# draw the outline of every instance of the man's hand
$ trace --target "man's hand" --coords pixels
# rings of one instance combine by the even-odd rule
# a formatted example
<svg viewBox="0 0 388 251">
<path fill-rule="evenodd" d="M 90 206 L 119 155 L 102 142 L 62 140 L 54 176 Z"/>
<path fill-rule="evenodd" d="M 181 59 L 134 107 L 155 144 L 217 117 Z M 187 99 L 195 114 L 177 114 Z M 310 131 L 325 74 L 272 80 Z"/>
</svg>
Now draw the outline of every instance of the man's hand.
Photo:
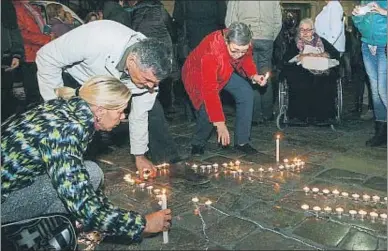
<svg viewBox="0 0 388 251">
<path fill-rule="evenodd" d="M 144 179 L 144 174 L 145 172 L 148 173 L 149 177 L 153 178 L 157 176 L 156 175 L 157 170 L 153 164 L 143 155 L 139 155 L 141 156 L 135 156 L 136 166 L 139 172 L 140 178 L 143 179 Z"/>
<path fill-rule="evenodd" d="M 147 215 L 145 216 L 146 220 L 146 225 L 143 233 L 145 234 L 158 233 L 162 231 L 168 231 L 171 226 L 171 220 L 172 218 L 170 209 L 164 209 L 166 210 L 161 210 Z"/>
<path fill-rule="evenodd" d="M 265 75 L 259 75 L 257 74 L 252 77 L 252 81 L 255 83 L 257 83 L 261 86 L 265 86 L 267 83 L 267 79 Z"/>
<path fill-rule="evenodd" d="M 230 136 L 227 128 L 225 124 L 225 122 L 216 122 L 212 124 L 215 126 L 216 126 L 218 137 L 218 143 L 220 143 L 224 146 L 229 145 L 230 143 Z"/>
</svg>

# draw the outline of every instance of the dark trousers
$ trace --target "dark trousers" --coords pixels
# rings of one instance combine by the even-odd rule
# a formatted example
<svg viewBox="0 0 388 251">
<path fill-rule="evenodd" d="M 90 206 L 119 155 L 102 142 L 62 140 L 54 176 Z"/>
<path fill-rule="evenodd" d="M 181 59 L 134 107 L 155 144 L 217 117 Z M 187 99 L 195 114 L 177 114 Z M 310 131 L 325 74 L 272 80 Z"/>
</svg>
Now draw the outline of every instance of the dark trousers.
<svg viewBox="0 0 388 251">
<path fill-rule="evenodd" d="M 164 110 L 166 110 L 172 107 L 172 92 L 173 82 L 171 78 L 167 78 L 162 81 L 161 82 L 159 85 L 159 92 L 157 97 Z"/>
<path fill-rule="evenodd" d="M 253 92 L 251 85 L 243 78 L 234 73 L 233 73 L 229 81 L 224 89 L 232 95 L 235 100 L 236 106 L 236 114 L 234 138 L 234 143 L 235 145 L 239 144 L 240 145 L 248 143 L 250 140 L 250 136 L 254 101 Z M 213 124 L 209 121 L 209 117 L 203 104 L 197 112 L 196 117 L 196 130 L 192 140 L 192 145 L 204 147 L 212 132 L 214 128 Z"/>
<path fill-rule="evenodd" d="M 157 98 L 153 107 L 149 113 L 148 118 L 149 140 L 149 156 L 154 163 L 167 162 L 177 160 L 178 156 L 178 149 L 176 144 L 173 138 L 171 133 L 168 128 L 169 126 L 167 122 L 165 117 L 163 108 Z M 106 150 L 106 144 L 103 143 L 103 138 L 107 139 L 112 137 L 108 137 L 109 133 L 105 132 L 96 132 L 92 142 L 90 144 L 87 155 L 92 159 L 101 151 Z M 75 88 L 79 85 L 77 81 L 68 73 L 63 73 L 62 77 L 66 86 L 70 87 Z"/>
<path fill-rule="evenodd" d="M 1 124 L 16 111 L 17 101 L 13 93 L 13 73 L 11 72 L 6 72 L 2 67 L 1 72 Z"/>
<path fill-rule="evenodd" d="M 37 77 L 37 66 L 35 62 L 25 62 L 22 64 L 23 80 L 23 84 L 26 96 L 26 101 L 27 105 L 37 104 L 43 101 L 43 100 L 40 94 L 38 82 Z"/>
<path fill-rule="evenodd" d="M 273 90 L 273 86 L 269 78 L 267 85 L 263 87 L 257 85 L 252 88 L 255 90 L 254 95 L 254 105 L 253 120 L 258 121 L 262 119 L 267 119 L 271 117 L 273 112 L 273 105 L 274 99 Z M 268 40 L 254 39 L 253 42 L 253 56 L 257 69 L 258 73 L 263 75 L 267 72 L 271 72 L 272 70 L 273 40 Z"/>
<path fill-rule="evenodd" d="M 335 107 L 336 85 L 336 80 L 337 78 L 334 72 L 329 75 L 314 75 L 300 66 L 292 66 L 287 68 L 286 73 L 286 77 L 289 89 L 288 88 L 289 99 L 288 116 L 291 118 L 296 118 L 302 120 L 314 118 L 321 122 L 335 117 Z"/>
<path fill-rule="evenodd" d="M 148 119 L 149 141 L 149 156 L 154 163 L 169 162 L 177 160 L 178 156 L 178 148 L 175 142 L 169 129 L 169 125 L 165 117 L 163 108 L 158 99 L 156 99 L 153 108 L 149 112 Z"/>
</svg>

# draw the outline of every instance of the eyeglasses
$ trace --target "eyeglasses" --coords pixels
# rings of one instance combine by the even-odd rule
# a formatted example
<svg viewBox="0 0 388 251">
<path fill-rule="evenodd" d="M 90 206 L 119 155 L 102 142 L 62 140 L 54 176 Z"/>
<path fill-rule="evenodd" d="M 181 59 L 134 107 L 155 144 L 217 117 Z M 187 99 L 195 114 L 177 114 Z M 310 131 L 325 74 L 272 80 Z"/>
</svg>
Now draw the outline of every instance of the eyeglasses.
<svg viewBox="0 0 388 251">
<path fill-rule="evenodd" d="M 227 47 L 228 47 L 231 54 L 236 55 L 242 55 L 246 54 L 248 50 L 238 51 L 240 50 L 232 50 L 232 49 L 228 43 L 227 42 Z"/>
<path fill-rule="evenodd" d="M 302 33 L 306 33 L 311 32 L 314 30 L 312 29 L 300 29 L 301 34 Z"/>
</svg>

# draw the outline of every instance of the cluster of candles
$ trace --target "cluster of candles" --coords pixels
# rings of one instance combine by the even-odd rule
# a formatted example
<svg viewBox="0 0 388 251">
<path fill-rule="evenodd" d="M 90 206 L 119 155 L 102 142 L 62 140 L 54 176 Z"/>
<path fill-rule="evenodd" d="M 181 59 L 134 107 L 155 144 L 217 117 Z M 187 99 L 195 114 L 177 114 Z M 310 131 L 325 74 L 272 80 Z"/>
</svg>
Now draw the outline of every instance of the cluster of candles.
<svg viewBox="0 0 388 251">
<path fill-rule="evenodd" d="M 288 159 L 284 159 L 284 165 L 278 165 L 277 169 L 270 167 L 266 170 L 262 167 L 258 168 L 258 172 L 261 174 L 265 172 L 269 172 L 271 173 L 278 170 L 279 171 L 287 170 L 287 171 L 291 169 L 293 171 L 303 169 L 305 165 L 305 162 L 297 158 L 294 158 L 291 164 Z M 231 161 L 228 163 L 223 163 L 221 166 L 226 169 L 230 169 L 230 173 L 235 177 L 238 173 L 238 175 L 242 175 L 243 171 L 240 167 L 241 162 L 238 160 L 234 161 L 236 162 Z M 218 172 L 220 165 L 217 163 L 213 163 L 215 164 L 201 165 L 194 164 L 190 167 L 195 171 L 197 171 L 199 167 L 200 168 L 202 172 L 208 171 L 209 173 L 213 170 L 215 171 L 213 172 Z M 251 168 L 248 170 L 250 174 L 254 174 L 252 173 L 255 172 L 255 169 Z"/>
<path fill-rule="evenodd" d="M 196 208 L 194 209 L 194 213 L 195 215 L 199 215 L 200 214 L 200 210 L 198 206 L 198 205 L 202 205 L 199 203 L 199 199 L 198 197 L 194 197 L 193 196 L 192 201 L 194 204 Z M 211 206 L 212 202 L 212 201 L 208 199 L 209 200 L 206 200 L 204 204 L 207 207 L 205 208 L 209 208 Z"/>
<path fill-rule="evenodd" d="M 324 189 L 320 190 L 320 189 L 315 187 L 310 189 L 310 188 L 306 186 L 306 187 L 303 188 L 303 190 L 306 194 L 306 195 L 310 192 L 313 194 L 322 194 L 328 196 L 332 194 L 335 198 L 340 196 L 343 198 L 351 198 L 356 201 L 357 201 L 361 200 L 361 195 L 354 193 L 353 192 L 350 197 L 348 192 L 341 192 L 341 193 L 336 189 L 335 189 L 331 191 L 328 189 Z M 365 202 L 369 202 L 386 204 L 387 202 L 387 197 L 384 197 L 384 200 L 381 200 L 380 196 L 375 195 L 373 196 L 367 195 L 369 194 L 364 194 L 363 196 L 362 194 L 362 199 Z"/>
<path fill-rule="evenodd" d="M 387 218 L 387 214 L 385 213 L 378 214 L 378 213 L 374 211 L 370 212 L 369 213 L 364 210 L 358 210 L 360 211 L 354 210 L 353 209 L 348 211 L 348 212 L 352 219 L 353 219 L 358 215 L 362 221 L 368 215 L 369 215 L 371 219 L 372 222 L 375 222 L 376 219 L 379 218 L 384 222 L 382 223 L 386 223 Z M 322 211 L 327 214 L 331 214 L 333 211 L 332 207 L 327 206 L 322 209 L 321 207 L 317 206 L 313 206 L 312 209 L 316 214 L 317 217 L 321 211 L 322 213 Z M 337 214 L 340 219 L 343 214 L 344 214 L 344 210 L 342 207 L 338 207 L 334 209 L 335 213 Z M 303 210 L 308 211 L 310 208 L 310 206 L 304 203 L 301 207 Z"/>
</svg>

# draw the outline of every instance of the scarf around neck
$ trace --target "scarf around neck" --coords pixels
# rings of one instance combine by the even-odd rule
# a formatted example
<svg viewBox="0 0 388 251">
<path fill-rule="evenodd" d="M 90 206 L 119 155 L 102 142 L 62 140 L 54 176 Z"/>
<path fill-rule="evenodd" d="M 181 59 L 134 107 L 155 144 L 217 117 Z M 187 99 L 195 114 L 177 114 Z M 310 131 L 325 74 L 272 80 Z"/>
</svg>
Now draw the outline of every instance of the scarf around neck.
<svg viewBox="0 0 388 251">
<path fill-rule="evenodd" d="M 324 46 L 322 41 L 320 37 L 315 33 L 313 34 L 313 38 L 311 41 L 307 41 L 302 39 L 298 36 L 296 41 L 297 47 L 301 53 L 303 52 L 306 45 L 311 45 L 309 46 L 315 47 L 319 49 L 319 51 L 324 52 Z"/>
</svg>

